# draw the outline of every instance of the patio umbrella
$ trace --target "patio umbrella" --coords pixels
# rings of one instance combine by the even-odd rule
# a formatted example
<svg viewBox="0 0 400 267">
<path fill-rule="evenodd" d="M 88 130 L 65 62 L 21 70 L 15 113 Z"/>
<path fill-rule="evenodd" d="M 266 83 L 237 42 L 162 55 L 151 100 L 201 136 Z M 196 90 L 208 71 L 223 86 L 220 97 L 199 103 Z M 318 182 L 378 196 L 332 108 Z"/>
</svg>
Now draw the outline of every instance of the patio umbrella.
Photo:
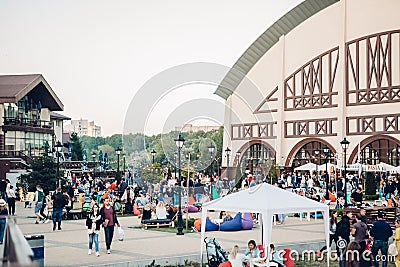
<svg viewBox="0 0 400 267">
<path fill-rule="evenodd" d="M 317 165 L 313 163 L 308 163 L 306 164 L 295 168 L 294 171 L 313 171 L 317 169 Z"/>
</svg>

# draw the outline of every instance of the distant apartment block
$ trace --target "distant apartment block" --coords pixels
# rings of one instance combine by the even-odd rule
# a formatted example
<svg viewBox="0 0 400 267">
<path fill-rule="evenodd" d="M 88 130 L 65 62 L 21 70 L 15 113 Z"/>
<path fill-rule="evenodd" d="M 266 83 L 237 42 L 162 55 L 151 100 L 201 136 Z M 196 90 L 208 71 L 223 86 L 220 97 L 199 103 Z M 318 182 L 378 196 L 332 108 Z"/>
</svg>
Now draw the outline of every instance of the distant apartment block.
<svg viewBox="0 0 400 267">
<path fill-rule="evenodd" d="M 100 137 L 101 135 L 101 126 L 95 125 L 95 123 L 96 122 L 83 119 L 78 119 L 80 120 L 71 120 L 71 124 L 65 126 L 64 128 L 65 132 L 69 132 L 70 133 L 74 132 L 78 134 L 78 136 L 83 136 Z"/>
</svg>

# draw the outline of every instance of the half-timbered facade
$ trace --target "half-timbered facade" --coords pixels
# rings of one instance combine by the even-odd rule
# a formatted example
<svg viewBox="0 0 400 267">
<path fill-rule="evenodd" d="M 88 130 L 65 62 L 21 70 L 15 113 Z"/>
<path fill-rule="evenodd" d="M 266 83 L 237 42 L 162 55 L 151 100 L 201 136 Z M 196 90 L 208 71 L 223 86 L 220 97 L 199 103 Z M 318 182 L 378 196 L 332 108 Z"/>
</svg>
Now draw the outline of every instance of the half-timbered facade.
<svg viewBox="0 0 400 267">
<path fill-rule="evenodd" d="M 305 0 L 273 24 L 246 50 L 223 80 L 215 93 L 226 99 L 224 148 L 228 147 L 234 152 L 240 152 L 240 156 L 233 154 L 228 167 L 235 167 L 240 162 L 241 166 L 253 172 L 274 159 L 278 166 L 295 167 L 308 162 L 323 164 L 326 160 L 322 148 L 326 145 L 330 150 L 328 161 L 343 161 L 343 154 L 340 142 L 345 137 L 351 142 L 347 154 L 347 163 L 358 162 L 372 164 L 383 162 L 398 166 L 400 162 L 400 17 L 397 12 L 400 8 L 400 0 Z M 227 162 L 225 157 L 224 166 Z"/>
</svg>

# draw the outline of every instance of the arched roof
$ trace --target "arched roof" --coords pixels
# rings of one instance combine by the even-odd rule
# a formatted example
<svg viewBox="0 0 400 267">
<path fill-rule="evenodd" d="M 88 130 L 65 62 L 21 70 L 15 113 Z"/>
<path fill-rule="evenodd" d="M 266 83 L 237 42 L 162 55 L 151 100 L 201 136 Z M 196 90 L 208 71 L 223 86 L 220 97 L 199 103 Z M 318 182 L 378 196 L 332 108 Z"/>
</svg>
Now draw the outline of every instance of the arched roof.
<svg viewBox="0 0 400 267">
<path fill-rule="evenodd" d="M 271 26 L 260 36 L 252 44 L 242 55 L 233 66 L 231 70 L 227 74 L 222 81 L 215 92 L 219 96 L 226 99 L 231 95 L 242 80 L 263 55 L 278 42 L 280 37 L 288 33 L 297 26 L 315 14 L 329 6 L 340 1 L 338 0 L 306 0 L 301 3 L 288 12 Z"/>
</svg>

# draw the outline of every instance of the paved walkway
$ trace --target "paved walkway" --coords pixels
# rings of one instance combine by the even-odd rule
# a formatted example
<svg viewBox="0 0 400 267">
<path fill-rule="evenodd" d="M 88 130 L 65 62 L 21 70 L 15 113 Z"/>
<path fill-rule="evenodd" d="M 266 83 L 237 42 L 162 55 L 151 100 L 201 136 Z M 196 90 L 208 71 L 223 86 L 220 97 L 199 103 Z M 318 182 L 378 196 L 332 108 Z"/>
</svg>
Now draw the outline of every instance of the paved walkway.
<svg viewBox="0 0 400 267">
<path fill-rule="evenodd" d="M 170 233 L 140 229 L 140 221 L 134 216 L 118 218 L 125 231 L 125 241 L 118 241 L 115 235 L 110 255 L 105 254 L 104 232 L 100 233 L 99 239 L 100 247 L 100 258 L 93 255 L 87 255 L 88 246 L 87 242 L 88 238 L 84 220 L 75 220 L 63 221 L 62 231 L 52 231 L 52 223 L 44 224 L 35 224 L 33 208 L 24 209 L 22 202 L 17 204 L 16 211 L 18 224 L 24 234 L 45 234 L 45 266 L 144 266 L 151 263 L 154 258 L 158 264 L 173 263 L 187 259 L 198 260 L 200 248 L 200 233 L 190 233 L 183 236 L 178 236 L 174 233 Z M 303 243 L 305 249 L 317 249 L 324 238 L 324 233 L 322 220 L 300 221 L 299 218 L 289 217 L 284 225 L 273 226 L 272 237 L 272 242 L 279 246 Z M 229 250 L 237 243 L 241 248 L 245 248 L 248 240 L 253 239 L 260 243 L 260 229 L 254 229 L 249 231 L 229 232 L 208 232 L 205 236 L 217 238 L 223 248 Z M 200 217 L 200 213 L 190 215 Z M 210 215 L 216 217 L 216 213 Z"/>
</svg>

